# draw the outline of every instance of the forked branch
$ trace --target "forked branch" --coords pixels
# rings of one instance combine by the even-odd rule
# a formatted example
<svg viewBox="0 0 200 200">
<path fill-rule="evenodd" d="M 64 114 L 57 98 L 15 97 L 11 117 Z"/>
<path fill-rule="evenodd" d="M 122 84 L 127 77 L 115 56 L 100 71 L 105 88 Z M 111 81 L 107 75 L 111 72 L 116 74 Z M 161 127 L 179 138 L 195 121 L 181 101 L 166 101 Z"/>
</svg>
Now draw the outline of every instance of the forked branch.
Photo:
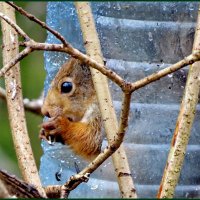
<svg viewBox="0 0 200 200">
<path fill-rule="evenodd" d="M 2 67 L 4 68 L 1 68 L 0 73 L 0 77 L 1 77 L 5 76 L 6 72 L 7 72 L 21 60 L 28 55 L 33 51 L 30 47 L 26 47 L 25 49 L 18 54 L 17 54 L 15 58 L 11 58 L 9 62 Z"/>
<path fill-rule="evenodd" d="M 132 83 L 126 81 L 119 75 L 112 70 L 107 67 L 103 64 L 100 63 L 88 56 L 84 54 L 67 42 L 68 45 L 66 46 L 62 44 L 51 44 L 35 42 L 35 41 L 31 39 L 30 41 L 24 42 L 20 44 L 25 47 L 29 47 L 32 51 L 34 50 L 51 51 L 64 52 L 70 55 L 75 58 L 76 58 L 93 68 L 96 69 L 106 76 L 114 82 L 124 91 L 128 92 L 132 92 L 148 84 L 160 79 L 161 78 L 178 70 L 199 60 L 200 60 L 200 50 L 196 50 L 196 51 L 175 64 L 168 67 L 142 79 Z M 6 21 L 10 24 L 11 23 L 14 27 L 15 25 L 15 29 L 18 29 L 18 26 L 10 20 L 9 21 L 1 15 L 0 17 Z M 47 24 L 43 27 L 37 20 L 34 21 L 44 28 L 46 29 Z M 2 68 L 3 72 L 4 73 L 2 73 L 0 69 L 0 75 L 6 73 L 6 70 Z M 12 3 L 9 2 L 9 4 L 15 5 L 18 9 L 22 9 L 21 8 Z M 57 34 L 61 36 L 57 31 Z"/>
<path fill-rule="evenodd" d="M 23 9 L 22 8 L 17 6 L 13 3 L 11 2 L 7 2 L 8 4 L 14 8 L 23 15 L 25 16 L 32 21 L 36 22 L 38 24 L 42 27 L 46 29 L 46 30 L 50 32 L 61 41 L 64 45 L 65 46 L 71 47 L 70 46 L 70 45 L 60 33 L 54 30 L 48 26 L 47 26 L 45 22 L 43 22 L 37 18 L 33 15 L 27 12 Z"/>
<path fill-rule="evenodd" d="M 30 38 L 20 27 L 7 16 L 2 13 L 0 13 L 0 18 L 3 18 L 15 31 L 27 41 L 31 39 Z"/>
<path fill-rule="evenodd" d="M 131 94 L 129 93 L 124 95 L 122 103 L 122 108 L 120 118 L 119 128 L 116 135 L 115 139 L 104 149 L 102 153 L 101 153 L 84 169 L 79 173 L 76 176 L 75 174 L 73 178 L 70 182 L 70 180 L 62 187 L 62 191 L 65 191 L 64 194 L 67 195 L 66 191 L 70 192 L 70 189 L 68 188 L 73 188 L 74 189 L 82 182 L 80 178 L 80 176 L 83 177 L 88 174 L 90 174 L 96 170 L 99 166 L 117 150 L 120 146 L 123 140 L 127 126 L 128 126 L 128 117 L 130 109 Z M 64 196 L 61 196 L 61 198 L 64 198 Z"/>
</svg>

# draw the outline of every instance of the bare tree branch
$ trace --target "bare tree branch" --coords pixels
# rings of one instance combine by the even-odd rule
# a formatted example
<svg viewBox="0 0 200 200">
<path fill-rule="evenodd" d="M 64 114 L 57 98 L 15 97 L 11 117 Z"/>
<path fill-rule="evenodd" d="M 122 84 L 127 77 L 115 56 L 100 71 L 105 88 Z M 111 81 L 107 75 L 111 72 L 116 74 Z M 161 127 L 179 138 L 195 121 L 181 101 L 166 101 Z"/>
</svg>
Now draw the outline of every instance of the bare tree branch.
<svg viewBox="0 0 200 200">
<path fill-rule="evenodd" d="M 0 13 L 0 18 L 4 19 L 11 27 L 15 29 L 15 31 L 27 41 L 30 40 L 29 36 L 15 23 L 7 16 L 2 13 Z"/>
<path fill-rule="evenodd" d="M 132 91 L 132 92 L 150 83 L 160 79 L 161 78 L 182 68 L 199 60 L 200 60 L 200 50 L 196 50 L 196 51 L 175 64 L 168 67 L 144 78 L 133 83 L 126 82 L 122 77 L 102 64 L 98 62 L 76 49 L 70 44 L 67 46 L 65 46 L 61 44 L 51 44 L 35 42 L 32 38 L 29 42 L 24 42 L 20 45 L 27 47 L 29 47 L 33 50 L 53 51 L 64 52 L 72 56 L 73 57 L 78 59 L 93 68 L 96 69 L 106 76 L 118 85 L 124 91 L 128 91 L 126 92 Z M 13 25 L 17 30 L 17 27 L 15 23 L 14 23 L 10 20 Z M 46 25 L 45 24 L 44 28 L 48 29 L 52 29 Z M 8 3 L 13 5 L 11 6 L 19 7 L 14 4 L 9 2 Z M 32 15 L 28 13 L 25 11 L 27 15 L 32 16 Z M 45 22 L 40 22 L 42 23 L 39 23 L 42 27 L 44 27 L 40 24 Z M 38 23 L 38 21 L 37 20 L 34 22 Z"/>
<path fill-rule="evenodd" d="M 200 62 L 197 62 L 190 66 L 190 67 L 186 85 L 185 90 L 180 109 L 179 115 L 177 121 L 176 126 L 172 140 L 170 149 L 167 161 L 160 186 L 157 196 L 159 198 L 173 198 L 174 192 L 175 192 L 175 188 L 178 182 L 186 151 L 187 146 L 189 139 L 194 118 L 197 104 L 198 100 L 200 85 Z M 193 47 L 193 52 L 200 49 L 200 10 L 198 10 L 198 17 L 195 35 Z"/>
<path fill-rule="evenodd" d="M 109 157 L 119 148 L 123 140 L 127 126 L 128 126 L 128 117 L 130 109 L 131 94 L 129 93 L 125 93 L 123 98 L 121 115 L 120 118 L 119 129 L 117 132 L 116 136 L 112 142 L 104 149 L 102 153 L 101 153 L 84 169 L 79 173 L 78 174 L 73 176 L 73 178 L 68 181 L 64 186 L 63 184 L 61 191 L 65 191 L 63 192 L 65 195 L 67 194 L 73 189 L 75 189 L 79 184 L 83 182 L 82 180 L 81 182 L 81 178 L 82 176 L 84 181 L 84 177 L 93 172 Z M 123 173 L 119 175 L 122 175 L 123 177 Z M 135 190 L 135 188 L 131 188 L 134 190 Z M 64 196 L 60 196 L 63 198 L 64 198 Z M 129 174 L 130 176 L 132 175 L 130 174 Z M 67 191 L 68 193 L 65 192 Z"/>
<path fill-rule="evenodd" d="M 21 171 L 24 179 L 29 183 L 34 184 L 43 196 L 45 196 L 45 193 L 42 187 L 33 155 L 27 131 L 25 116 L 23 105 L 23 101 L 21 87 L 20 73 L 20 69 L 19 64 L 15 64 L 21 59 L 22 59 L 23 55 L 27 55 L 27 53 L 22 54 L 21 52 L 19 55 L 18 43 L 18 39 L 16 31 L 9 26 L 4 20 L 1 20 L 2 27 L 3 41 L 4 46 L 3 51 L 3 60 L 4 68 L 0 71 L 1 75 L 5 74 L 5 82 L 8 110 L 13 139 L 18 160 Z M 10 6 L 3 2 L 0 2 L 0 7 L 1 11 L 6 15 L 15 23 L 15 14 L 14 10 Z M 5 72 L 12 66 L 14 66 L 9 71 L 6 75 Z M 31 48 L 27 48 L 25 49 L 27 52 L 31 51 Z M 13 57 L 18 58 L 9 62 Z"/>
<path fill-rule="evenodd" d="M 7 173 L 6 171 L 0 170 L 0 181 L 2 181 L 6 187 L 10 195 L 14 195 L 19 198 L 45 198 L 45 197 L 41 195 L 38 191 L 32 184 L 28 184 L 23 181 L 18 179 L 18 178 Z"/>
<path fill-rule="evenodd" d="M 113 71 L 108 68 L 102 64 L 99 63 L 93 59 L 79 51 L 78 49 L 65 47 L 64 45 L 60 44 L 53 44 L 41 43 L 30 41 L 32 42 L 24 42 L 23 45 L 29 47 L 34 50 L 40 50 L 64 52 L 72 56 L 73 57 L 78 59 L 85 63 L 87 65 L 96 69 L 108 77 L 114 82 L 122 88 L 126 88 L 126 83 L 121 76 L 117 74 Z"/>
<path fill-rule="evenodd" d="M 27 12 L 20 7 L 15 4 L 11 2 L 7 2 L 8 4 L 14 8 L 23 15 L 30 19 L 30 20 L 35 22 L 50 32 L 61 41 L 64 45 L 64 46 L 68 47 L 66 46 L 70 47 L 71 46 L 60 33 L 54 30 L 48 26 L 47 27 L 46 23 L 41 21 L 33 15 Z"/>
<path fill-rule="evenodd" d="M 200 53 L 199 48 L 198 50 L 193 52 L 193 53 L 186 57 L 182 60 L 166 68 L 152 74 L 142 79 L 131 84 L 131 91 L 134 91 L 142 87 L 143 87 L 148 84 L 160 79 L 160 78 L 165 77 L 165 76 L 174 72 L 188 65 L 192 64 L 200 59 Z"/>
<path fill-rule="evenodd" d="M 109 143 L 112 143 L 117 133 L 118 125 L 117 119 L 112 100 L 106 76 L 100 73 L 94 68 L 90 68 L 92 75 L 93 81 L 97 96 L 100 108 L 102 119 L 108 119 L 104 120 L 104 124 L 105 130 L 107 137 Z M 79 20 L 81 27 L 84 42 L 87 54 L 99 63 L 103 65 L 103 58 L 100 43 L 96 29 L 95 24 L 90 6 L 88 2 L 75 2 L 76 9 L 78 14 Z M 126 153 L 122 144 L 117 151 L 117 152 L 112 155 L 113 163 L 115 170 L 120 190 L 121 194 L 123 198 L 137 197 L 135 188 L 131 174 Z M 129 176 L 119 176 L 120 172 L 122 174 L 129 174 Z"/>
<path fill-rule="evenodd" d="M 132 92 L 146 85 L 162 78 L 169 74 L 170 74 L 184 67 L 194 63 L 200 60 L 200 50 L 197 50 L 193 53 L 186 57 L 180 61 L 166 68 L 152 74 L 142 79 L 132 83 L 128 82 L 127 82 L 120 76 L 116 73 L 110 69 L 103 65 L 76 49 L 71 50 L 67 48 L 60 44 L 51 44 L 32 42 L 33 41 L 29 42 L 24 42 L 23 46 L 24 45 L 34 50 L 53 51 L 64 52 L 72 56 L 73 57 L 78 59 L 95 69 L 96 69 L 106 76 L 118 85 L 122 90 L 127 92 L 131 91 Z"/>
<path fill-rule="evenodd" d="M 13 58 L 9 58 L 12 60 L 6 64 L 5 63 L 2 69 L 1 67 L 0 73 L 0 77 L 5 76 L 6 72 L 8 72 L 11 68 L 15 66 L 15 64 L 16 64 L 25 57 L 31 52 L 32 52 L 32 49 L 30 47 L 26 47 L 24 50 L 19 53 L 20 54 L 14 55 L 17 57 Z"/>
<path fill-rule="evenodd" d="M 24 108 L 27 110 L 25 111 L 29 111 L 36 114 L 42 115 L 41 111 L 41 107 L 43 102 L 42 97 L 37 98 L 39 99 L 30 100 L 26 98 L 23 100 L 24 106 Z M 0 98 L 4 100 L 6 100 L 6 91 L 2 88 L 0 86 Z"/>
<path fill-rule="evenodd" d="M 29 111 L 35 114 L 42 115 L 41 111 L 42 103 L 43 105 L 43 100 L 40 96 L 40 98 L 32 100 L 30 100 L 26 98 L 23 100 L 25 109 L 28 111 Z"/>
</svg>

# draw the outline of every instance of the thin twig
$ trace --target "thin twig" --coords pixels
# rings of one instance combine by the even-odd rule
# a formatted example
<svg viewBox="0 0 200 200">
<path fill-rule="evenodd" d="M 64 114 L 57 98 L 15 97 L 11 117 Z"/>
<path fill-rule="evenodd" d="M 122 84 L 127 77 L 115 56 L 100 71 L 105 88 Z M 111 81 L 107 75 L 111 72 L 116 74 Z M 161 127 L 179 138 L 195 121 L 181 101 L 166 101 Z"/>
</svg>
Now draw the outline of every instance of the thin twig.
<svg viewBox="0 0 200 200">
<path fill-rule="evenodd" d="M 75 189 L 78 185 L 77 183 L 87 182 L 89 179 L 89 175 L 91 174 L 87 173 L 83 175 L 79 174 L 74 175 L 76 176 L 71 176 L 69 180 L 62 186 L 61 187 L 61 193 L 60 197 L 61 199 L 65 198 L 69 198 L 68 197 L 71 191 Z"/>
<path fill-rule="evenodd" d="M 46 196 L 41 184 L 30 143 L 26 125 L 25 113 L 24 113 L 22 93 L 21 87 L 20 72 L 20 68 L 19 64 L 16 64 L 18 61 L 31 52 L 31 48 L 28 47 L 20 53 L 18 47 L 18 39 L 16 31 L 12 28 L 11 28 L 9 24 L 2 19 L 1 19 L 3 39 L 4 48 L 3 49 L 3 62 L 4 66 L 0 73 L 1 75 L 5 74 L 5 85 L 6 89 L 7 103 L 11 129 L 16 152 L 19 164 L 20 169 L 24 180 L 28 183 L 34 184 L 35 186 L 44 197 Z M 6 15 L 15 23 L 15 14 L 14 9 L 4 2 L 0 2 L 0 10 Z M 8 73 L 4 73 L 9 69 L 10 69 Z M 11 60 L 14 56 L 15 59 Z"/>
<path fill-rule="evenodd" d="M 199 60 L 200 60 L 200 51 L 198 50 L 186 57 L 182 60 L 166 68 L 144 78 L 133 83 L 126 82 L 122 77 L 104 65 L 100 63 L 79 51 L 80 50 L 76 49 L 71 45 L 65 46 L 61 44 L 53 44 L 41 43 L 31 40 L 27 42 L 24 42 L 20 45 L 27 47 L 29 47 L 33 50 L 53 51 L 64 52 L 80 60 L 91 67 L 98 70 L 99 71 L 110 79 L 118 85 L 123 91 L 132 92 L 144 86 L 157 80 L 182 68 Z M 15 28 L 16 30 L 18 26 L 14 23 L 12 23 Z M 26 13 L 30 16 L 32 14 Z M 45 28 L 46 26 L 49 28 L 46 24 Z"/>
<path fill-rule="evenodd" d="M 181 105 L 180 110 L 175 129 L 171 144 L 171 146 L 162 179 L 159 190 L 157 196 L 159 198 L 173 198 L 176 186 L 178 182 L 182 167 L 185 156 L 186 150 L 190 135 L 192 126 L 194 119 L 196 108 L 198 101 L 199 92 L 200 86 L 200 62 L 196 62 L 190 67 L 184 94 Z M 198 18 L 193 47 L 193 53 L 196 49 L 200 50 L 200 10 L 198 10 Z"/>
<path fill-rule="evenodd" d="M 32 42 L 25 42 L 24 41 L 23 46 L 27 46 L 34 50 L 40 50 L 53 51 L 64 52 L 72 56 L 73 57 L 78 59 L 85 63 L 87 65 L 99 71 L 103 74 L 105 75 L 123 89 L 124 88 L 126 88 L 126 83 L 124 79 L 119 75 L 110 69 L 105 66 L 106 65 L 101 64 L 95 60 L 84 54 L 77 49 L 73 48 L 75 47 L 68 48 L 61 44 L 53 44 L 41 43 L 30 41 Z"/>
<path fill-rule="evenodd" d="M 24 107 L 26 110 L 27 111 L 31 112 L 35 114 L 41 115 L 42 117 L 41 108 L 43 103 L 43 99 L 40 98 L 36 99 L 30 100 L 26 98 L 24 100 L 23 99 Z"/>
<path fill-rule="evenodd" d="M 24 106 L 24 107 L 26 110 L 39 115 L 42 115 L 41 110 L 42 105 L 43 101 L 41 97 L 40 98 L 32 100 L 30 100 L 26 98 L 23 100 Z M 2 88 L 0 86 L 0 98 L 4 100 L 6 100 L 6 91 Z"/>
<path fill-rule="evenodd" d="M 21 44 L 21 46 L 31 47 L 31 49 L 40 50 L 54 51 L 58 51 L 65 52 L 76 58 L 77 58 L 82 61 L 98 70 L 102 68 L 104 68 L 105 69 L 103 74 L 105 75 L 109 75 L 111 80 L 112 80 L 121 87 L 125 86 L 124 85 L 124 82 L 122 78 L 114 72 L 111 70 L 107 68 L 102 64 L 97 63 L 95 60 L 91 59 L 86 55 L 82 53 L 78 50 L 76 49 L 65 40 L 67 44 L 62 45 L 58 44 L 52 44 L 40 43 L 36 42 L 28 37 L 27 35 L 19 26 L 6 16 L 5 15 L 1 15 L 2 18 L 9 24 L 22 36 L 28 38 L 26 42 L 19 43 Z M 44 29 L 45 28 L 51 29 L 53 34 L 53 32 L 54 30 L 45 25 Z M 27 13 L 27 15 L 31 15 L 32 16 L 31 14 Z M 44 27 L 43 26 L 39 23 L 42 27 Z M 11 3 L 9 2 L 9 4 L 13 4 Z M 45 22 L 40 22 L 43 23 Z"/>
<path fill-rule="evenodd" d="M 103 65 L 76 49 L 71 50 L 67 48 L 60 44 L 53 44 L 39 43 L 31 41 L 32 42 L 24 42 L 24 45 L 30 47 L 34 50 L 56 51 L 60 52 L 64 52 L 80 60 L 88 65 L 93 68 L 96 69 L 106 76 L 118 85 L 124 91 L 128 92 L 132 92 L 146 85 L 162 78 L 167 75 L 172 73 L 184 67 L 194 63 L 200 60 L 200 51 L 198 50 L 191 54 L 186 57 L 180 61 L 166 68 L 152 74 L 142 79 L 132 83 L 127 82 L 119 75 L 110 69 Z"/>
<path fill-rule="evenodd" d="M 200 60 L 200 52 L 199 50 L 194 52 L 193 53 L 186 57 L 182 60 L 166 68 L 152 74 L 146 77 L 131 84 L 131 88 L 130 86 L 132 92 L 140 88 L 145 86 L 146 85 L 156 81 L 157 80 L 166 76 L 167 75 L 172 73 L 188 65 L 192 64 L 197 61 Z"/>
<path fill-rule="evenodd" d="M 40 25 L 40 26 L 44 28 L 50 32 L 61 41 L 64 45 L 64 46 L 69 47 L 71 46 L 60 33 L 54 30 L 48 26 L 47 26 L 45 22 L 43 22 L 37 18 L 33 15 L 27 12 L 23 9 L 15 4 L 11 2 L 5 2 L 14 8 L 23 15 L 30 19 L 30 20 L 35 22 Z"/>
<path fill-rule="evenodd" d="M 26 47 L 25 49 L 18 54 L 17 55 L 16 57 L 12 59 L 11 57 L 11 61 L 4 65 L 2 69 L 1 67 L 0 73 L 0 77 L 4 76 L 6 73 L 7 72 L 21 60 L 33 51 L 30 47 Z M 8 49 L 9 51 L 11 50 L 9 49 Z"/>
<path fill-rule="evenodd" d="M 94 85 L 96 92 L 102 117 L 102 119 L 106 119 L 108 120 L 103 120 L 106 134 L 109 143 L 111 143 L 116 136 L 118 125 L 117 119 L 112 100 L 106 76 L 100 73 L 94 68 L 90 68 Z M 103 65 L 103 58 L 100 43 L 96 29 L 95 24 L 90 6 L 88 2 L 75 2 L 75 5 L 81 27 L 83 38 L 83 43 L 84 41 L 86 51 L 88 55 L 99 63 Z M 119 176 L 119 174 L 131 174 L 127 157 L 125 150 L 122 144 L 117 151 L 117 152 L 112 155 L 113 163 L 115 170 L 121 194 L 123 198 L 137 197 L 135 188 L 131 175 L 129 176 Z"/>
<path fill-rule="evenodd" d="M 1 18 L 7 22 L 11 27 L 15 29 L 15 31 L 27 41 L 31 40 L 30 39 L 30 38 L 19 26 L 15 23 L 7 16 L 0 12 L 0 18 Z"/>
</svg>

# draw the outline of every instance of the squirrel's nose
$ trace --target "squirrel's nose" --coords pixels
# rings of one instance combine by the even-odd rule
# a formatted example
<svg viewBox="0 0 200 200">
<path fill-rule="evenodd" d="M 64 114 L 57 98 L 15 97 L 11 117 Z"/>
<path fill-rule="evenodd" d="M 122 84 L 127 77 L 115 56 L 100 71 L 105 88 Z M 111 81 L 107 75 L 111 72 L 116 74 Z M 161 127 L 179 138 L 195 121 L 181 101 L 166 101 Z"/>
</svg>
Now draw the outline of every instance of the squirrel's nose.
<svg viewBox="0 0 200 200">
<path fill-rule="evenodd" d="M 47 109 L 45 109 L 44 105 L 41 110 L 42 114 L 47 117 L 50 118 L 51 117 Z"/>
<path fill-rule="evenodd" d="M 45 112 L 47 113 L 44 113 L 44 117 L 45 116 L 49 118 L 50 118 L 50 116 L 49 112 Z"/>
<path fill-rule="evenodd" d="M 51 117 L 48 111 L 44 112 L 42 112 L 43 115 L 49 118 Z"/>
</svg>

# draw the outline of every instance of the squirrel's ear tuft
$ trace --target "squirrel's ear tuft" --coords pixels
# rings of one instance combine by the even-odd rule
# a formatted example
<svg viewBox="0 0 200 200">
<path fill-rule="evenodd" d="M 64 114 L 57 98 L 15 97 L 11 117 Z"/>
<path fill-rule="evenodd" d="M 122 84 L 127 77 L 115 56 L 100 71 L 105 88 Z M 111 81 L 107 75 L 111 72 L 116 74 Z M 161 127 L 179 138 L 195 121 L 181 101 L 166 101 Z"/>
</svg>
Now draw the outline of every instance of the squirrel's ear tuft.
<svg viewBox="0 0 200 200">
<path fill-rule="evenodd" d="M 54 79 L 54 83 L 57 84 L 63 77 L 70 76 L 70 75 L 72 72 L 74 68 L 74 65 L 76 65 L 77 61 L 75 58 L 71 58 L 69 59 L 61 66 Z"/>
</svg>

